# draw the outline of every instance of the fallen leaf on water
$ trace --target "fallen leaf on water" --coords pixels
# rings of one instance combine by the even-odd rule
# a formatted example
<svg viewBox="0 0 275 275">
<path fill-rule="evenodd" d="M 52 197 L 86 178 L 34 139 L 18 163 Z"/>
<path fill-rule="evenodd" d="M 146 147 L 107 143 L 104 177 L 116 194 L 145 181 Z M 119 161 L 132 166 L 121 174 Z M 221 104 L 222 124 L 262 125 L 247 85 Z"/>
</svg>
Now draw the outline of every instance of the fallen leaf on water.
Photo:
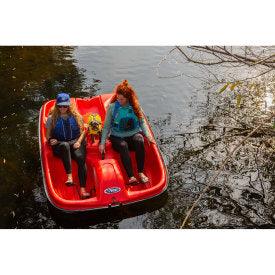
<svg viewBox="0 0 275 275">
<path fill-rule="evenodd" d="M 233 91 L 236 86 L 240 84 L 239 83 L 238 81 L 236 82 L 231 84 L 230 89 L 230 91 Z"/>
<path fill-rule="evenodd" d="M 240 108 L 241 102 L 242 97 L 241 94 L 238 94 L 237 97 L 237 103 L 236 104 L 238 108 Z"/>
<path fill-rule="evenodd" d="M 219 93 L 221 93 L 226 90 L 226 89 L 229 85 L 231 83 L 227 82 L 219 91 Z"/>
</svg>

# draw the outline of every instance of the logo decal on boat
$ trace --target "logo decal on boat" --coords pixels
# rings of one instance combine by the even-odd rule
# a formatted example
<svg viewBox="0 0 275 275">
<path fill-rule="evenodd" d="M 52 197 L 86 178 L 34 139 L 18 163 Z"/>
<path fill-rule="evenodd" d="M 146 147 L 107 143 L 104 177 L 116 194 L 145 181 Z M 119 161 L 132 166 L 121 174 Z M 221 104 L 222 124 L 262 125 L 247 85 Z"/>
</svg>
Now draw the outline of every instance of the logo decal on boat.
<svg viewBox="0 0 275 275">
<path fill-rule="evenodd" d="M 105 195 L 106 194 L 112 194 L 117 193 L 121 191 L 121 188 L 119 187 L 111 187 L 104 190 Z"/>
</svg>

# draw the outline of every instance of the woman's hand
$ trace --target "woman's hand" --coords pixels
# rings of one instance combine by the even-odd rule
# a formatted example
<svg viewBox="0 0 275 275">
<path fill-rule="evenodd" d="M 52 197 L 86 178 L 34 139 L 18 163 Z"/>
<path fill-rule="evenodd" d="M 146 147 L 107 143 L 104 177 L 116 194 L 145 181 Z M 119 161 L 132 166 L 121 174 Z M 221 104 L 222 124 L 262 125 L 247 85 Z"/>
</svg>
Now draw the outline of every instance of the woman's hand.
<svg viewBox="0 0 275 275">
<path fill-rule="evenodd" d="M 105 153 L 105 145 L 104 144 L 100 144 L 99 147 L 99 151 L 101 154 Z"/>
<path fill-rule="evenodd" d="M 50 145 L 52 145 L 52 146 L 57 144 L 58 143 L 57 139 L 55 139 L 51 138 L 50 141 Z"/>
<path fill-rule="evenodd" d="M 81 145 L 79 141 L 78 141 L 74 143 L 73 146 L 74 149 L 78 149 L 80 146 Z"/>
<path fill-rule="evenodd" d="M 149 144 L 156 144 L 152 136 L 151 136 L 149 137 L 148 138 Z"/>
</svg>

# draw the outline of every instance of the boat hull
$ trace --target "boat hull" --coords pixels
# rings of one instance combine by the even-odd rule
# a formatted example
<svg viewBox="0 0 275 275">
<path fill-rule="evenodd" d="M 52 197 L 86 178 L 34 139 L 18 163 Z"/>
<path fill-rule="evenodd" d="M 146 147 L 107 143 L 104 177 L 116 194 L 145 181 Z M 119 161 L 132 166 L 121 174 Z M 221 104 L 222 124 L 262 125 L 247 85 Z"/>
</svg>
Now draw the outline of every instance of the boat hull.
<svg viewBox="0 0 275 275">
<path fill-rule="evenodd" d="M 55 99 L 47 102 L 41 107 L 39 121 L 39 139 L 41 162 L 45 191 L 49 200 L 54 207 L 67 212 L 84 211 L 100 209 L 130 204 L 146 200 L 162 194 L 166 190 L 168 182 L 168 177 L 166 168 L 157 144 L 151 144 L 145 139 L 145 173 L 150 179 L 148 183 L 131 186 L 127 185 L 128 179 L 118 153 L 112 149 L 111 143 L 107 140 L 105 158 L 103 161 L 98 149 L 99 137 L 95 137 L 94 143 L 89 135 L 85 136 L 87 144 L 86 148 L 87 182 L 86 189 L 91 192 L 91 197 L 85 200 L 81 200 L 79 194 L 79 185 L 76 162 L 72 161 L 72 169 L 73 179 L 76 184 L 75 186 L 67 187 L 64 183 L 66 179 L 65 171 L 62 163 L 59 158 L 54 156 L 50 146 L 46 141 L 46 130 L 45 123 L 51 107 L 55 104 Z M 100 115 L 104 124 L 104 121 L 107 109 L 112 94 L 105 94 L 86 99 L 75 98 L 71 99 L 76 105 L 78 110 L 83 117 L 90 113 L 96 113 Z M 134 152 L 130 152 L 131 159 L 135 175 L 138 176 Z M 152 135 L 154 135 L 146 118 L 146 122 Z"/>
</svg>

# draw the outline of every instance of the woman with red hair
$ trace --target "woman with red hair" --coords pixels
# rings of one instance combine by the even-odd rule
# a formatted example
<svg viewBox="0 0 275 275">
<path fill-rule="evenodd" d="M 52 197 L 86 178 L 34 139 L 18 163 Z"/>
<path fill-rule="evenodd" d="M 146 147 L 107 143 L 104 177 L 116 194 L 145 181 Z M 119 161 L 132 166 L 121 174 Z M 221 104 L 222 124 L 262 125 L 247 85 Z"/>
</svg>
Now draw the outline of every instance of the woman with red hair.
<svg viewBox="0 0 275 275">
<path fill-rule="evenodd" d="M 123 82 L 117 85 L 114 91 L 114 95 L 108 108 L 106 116 L 99 149 L 100 153 L 105 153 L 105 142 L 110 132 L 110 139 L 112 146 L 120 155 L 124 167 L 129 178 L 129 184 L 135 184 L 138 182 L 134 175 L 130 157 L 129 150 L 134 149 L 140 182 L 144 183 L 148 183 L 148 178 L 144 173 L 144 167 L 145 153 L 143 133 L 150 142 L 155 143 L 147 127 L 134 89 L 129 85 L 127 80 L 124 80 Z"/>
</svg>

